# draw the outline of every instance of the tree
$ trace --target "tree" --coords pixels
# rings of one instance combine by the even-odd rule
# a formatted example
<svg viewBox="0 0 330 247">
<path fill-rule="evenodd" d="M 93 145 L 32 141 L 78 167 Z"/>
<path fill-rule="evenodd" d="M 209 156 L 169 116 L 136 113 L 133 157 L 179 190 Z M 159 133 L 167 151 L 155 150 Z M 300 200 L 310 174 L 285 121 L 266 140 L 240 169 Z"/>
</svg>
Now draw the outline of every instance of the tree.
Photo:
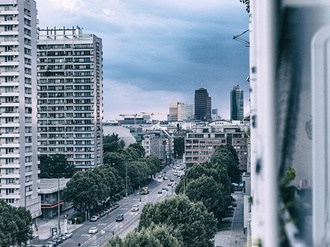
<svg viewBox="0 0 330 247">
<path fill-rule="evenodd" d="M 106 187 L 105 183 L 101 176 L 95 172 L 87 170 L 89 171 L 83 171 L 77 172 L 67 184 L 65 189 L 63 191 L 63 199 L 68 202 L 72 202 L 75 209 L 81 212 L 84 211 L 90 211 L 90 209 L 96 206 L 101 202 L 106 200 L 108 196 L 108 191 Z"/>
<path fill-rule="evenodd" d="M 191 200 L 195 202 L 200 201 L 204 204 L 209 211 L 214 213 L 217 219 L 220 221 L 226 208 L 231 204 L 231 184 L 230 179 L 225 168 L 221 166 L 214 166 L 208 162 L 201 164 L 197 164 L 193 166 L 187 170 L 185 175 L 180 181 L 176 188 L 176 194 L 185 193 L 189 198 Z"/>
<path fill-rule="evenodd" d="M 189 182 L 186 190 L 186 194 L 191 201 L 196 202 L 202 202 L 205 206 L 209 212 L 213 212 L 217 219 L 221 220 L 225 211 L 229 205 L 230 201 L 228 199 L 228 195 L 226 195 L 222 184 L 217 183 L 213 177 L 210 177 L 203 175 L 202 176 Z"/>
<path fill-rule="evenodd" d="M 132 145 L 131 143 L 125 151 L 130 160 L 139 160 L 141 158 L 145 157 L 145 149 L 138 143 L 133 143 Z"/>
<path fill-rule="evenodd" d="M 214 236 L 217 230 L 217 221 L 212 213 L 208 212 L 204 205 L 200 202 L 195 203 L 189 200 L 186 196 L 178 195 L 155 204 L 147 204 L 144 208 L 141 215 L 138 229 L 146 228 L 153 223 L 157 225 L 164 224 L 168 225 L 177 230 L 181 234 L 184 246 L 197 247 L 203 246 L 208 247 L 214 246 L 211 240 Z"/>
<path fill-rule="evenodd" d="M 115 238 L 109 242 L 109 243 L 106 247 L 152 247 L 158 246 L 156 247 L 183 247 L 183 243 L 179 232 L 174 230 L 170 226 L 166 225 L 159 225 L 151 224 L 148 228 L 143 228 L 140 230 L 136 230 L 128 234 L 124 240 L 122 240 L 119 238 Z"/>
<path fill-rule="evenodd" d="M 118 152 L 123 150 L 125 145 L 125 142 L 117 136 L 119 135 L 113 133 L 112 135 L 108 135 L 103 138 L 103 151 L 106 152 Z"/>
<path fill-rule="evenodd" d="M 250 13 L 250 0 L 241 0 L 239 1 L 246 5 L 246 9 L 247 13 Z"/>
<path fill-rule="evenodd" d="M 183 157 L 184 149 L 184 137 L 175 137 L 174 140 L 174 157 L 177 158 L 181 159 Z"/>
<path fill-rule="evenodd" d="M 216 167 L 223 166 L 227 171 L 230 178 L 231 178 L 231 182 L 233 182 L 237 183 L 241 181 L 241 172 L 237 164 L 238 164 L 238 160 L 239 160 L 237 156 L 236 151 L 231 145 L 227 145 L 225 146 L 219 146 L 215 151 L 213 155 L 212 154 L 211 163 Z"/>
<path fill-rule="evenodd" d="M 71 178 L 75 172 L 75 167 L 73 164 L 69 164 L 65 155 L 64 154 L 46 155 L 45 156 L 44 154 L 39 156 L 40 163 L 39 168 L 40 168 L 40 172 L 39 177 L 42 178 L 55 178 L 62 177 Z"/>
<path fill-rule="evenodd" d="M 17 208 L 13 207 L 6 203 L 2 200 L 0 200 L 0 246 L 3 247 L 20 245 L 24 244 L 25 246 L 28 240 L 32 239 L 32 230 L 31 226 L 32 222 L 32 217 L 30 212 L 25 208 L 21 207 Z"/>
</svg>

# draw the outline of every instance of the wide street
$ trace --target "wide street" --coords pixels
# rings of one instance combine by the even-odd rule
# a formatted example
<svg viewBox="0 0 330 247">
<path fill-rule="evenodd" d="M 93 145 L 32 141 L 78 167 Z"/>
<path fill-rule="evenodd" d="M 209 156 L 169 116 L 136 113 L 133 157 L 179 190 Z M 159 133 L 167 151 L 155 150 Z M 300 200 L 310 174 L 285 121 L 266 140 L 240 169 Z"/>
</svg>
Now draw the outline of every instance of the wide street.
<svg viewBox="0 0 330 247">
<path fill-rule="evenodd" d="M 147 203 L 151 203 L 163 200 L 168 197 L 172 196 L 174 193 L 174 187 L 168 185 L 171 177 L 175 179 L 175 183 L 179 181 L 180 178 L 174 177 L 172 168 L 167 167 L 165 170 L 168 180 L 157 179 L 148 185 L 149 189 L 149 194 L 145 195 L 139 195 L 138 193 L 130 195 L 126 198 L 124 198 L 117 203 L 121 206 L 95 222 L 87 222 L 83 224 L 73 232 L 73 237 L 67 240 L 59 246 L 68 247 L 77 246 L 79 242 L 83 246 L 89 246 L 93 243 L 96 243 L 102 246 L 114 235 L 118 235 L 123 238 L 128 233 L 137 227 L 139 218 L 144 205 Z M 98 227 L 98 232 L 95 234 L 88 234 L 88 229 L 93 226 Z M 121 213 L 124 214 L 124 220 L 121 222 L 116 222 L 116 216 Z M 134 204 L 139 204 L 139 211 L 135 212 L 131 212 L 131 209 Z M 169 188 L 168 191 L 161 189 L 165 187 Z M 157 193 L 162 190 L 162 194 Z"/>
</svg>

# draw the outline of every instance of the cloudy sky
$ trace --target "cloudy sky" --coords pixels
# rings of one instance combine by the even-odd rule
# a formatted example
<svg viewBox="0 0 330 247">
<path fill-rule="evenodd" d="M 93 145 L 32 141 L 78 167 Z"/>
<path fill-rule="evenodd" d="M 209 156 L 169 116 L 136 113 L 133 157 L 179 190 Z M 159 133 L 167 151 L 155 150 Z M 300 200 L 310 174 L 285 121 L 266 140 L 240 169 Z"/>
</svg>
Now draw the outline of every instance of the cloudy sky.
<svg viewBox="0 0 330 247">
<path fill-rule="evenodd" d="M 229 107 L 230 91 L 235 85 L 239 85 L 244 90 L 245 106 L 245 115 L 248 111 L 249 85 L 246 81 L 248 74 L 248 49 L 244 44 L 233 40 L 233 36 L 239 34 L 248 29 L 248 15 L 245 11 L 245 6 L 238 0 L 69 0 L 37 0 L 39 27 L 43 28 L 80 26 L 84 33 L 92 33 L 103 39 L 104 119 L 109 120 L 121 119 L 120 114 L 137 114 L 141 112 L 155 113 L 154 118 L 165 119 L 168 112 L 169 103 L 178 101 L 193 104 L 194 100 L 194 91 L 201 87 L 206 88 L 212 98 L 212 108 L 217 108 L 222 117 L 229 118 Z M 248 33 L 241 37 L 248 40 Z"/>
</svg>

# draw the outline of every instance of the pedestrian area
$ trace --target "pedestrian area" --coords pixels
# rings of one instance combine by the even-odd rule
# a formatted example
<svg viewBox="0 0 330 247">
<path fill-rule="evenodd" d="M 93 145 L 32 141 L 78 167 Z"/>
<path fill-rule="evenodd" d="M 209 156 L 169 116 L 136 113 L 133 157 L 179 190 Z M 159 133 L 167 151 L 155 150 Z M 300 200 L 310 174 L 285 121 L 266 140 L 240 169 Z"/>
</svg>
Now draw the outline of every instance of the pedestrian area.
<svg viewBox="0 0 330 247">
<path fill-rule="evenodd" d="M 237 205 L 234 209 L 233 215 L 234 216 L 223 219 L 224 221 L 228 221 L 228 225 L 227 229 L 225 229 L 219 232 L 215 235 L 214 242 L 214 246 L 217 247 L 245 247 L 247 243 L 247 236 L 244 230 L 244 218 L 243 211 L 244 213 L 243 198 L 243 193 L 241 192 L 235 192 L 233 195 L 234 199 L 236 199 L 236 203 Z"/>
</svg>

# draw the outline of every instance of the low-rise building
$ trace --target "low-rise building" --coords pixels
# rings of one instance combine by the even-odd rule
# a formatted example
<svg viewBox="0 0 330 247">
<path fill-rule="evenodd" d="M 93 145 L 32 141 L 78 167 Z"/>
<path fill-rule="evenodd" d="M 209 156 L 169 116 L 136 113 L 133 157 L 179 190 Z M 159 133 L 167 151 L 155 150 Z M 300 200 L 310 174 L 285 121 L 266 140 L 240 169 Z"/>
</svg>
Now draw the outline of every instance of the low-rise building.
<svg viewBox="0 0 330 247">
<path fill-rule="evenodd" d="M 41 202 L 42 218 L 51 218 L 58 215 L 58 211 L 59 209 L 60 213 L 72 207 L 72 204 L 64 201 L 61 196 L 62 194 L 63 189 L 65 188 L 67 183 L 70 179 L 68 178 L 53 178 L 51 179 L 40 179 L 40 181 L 38 191 L 39 195 L 41 198 Z"/>
</svg>

